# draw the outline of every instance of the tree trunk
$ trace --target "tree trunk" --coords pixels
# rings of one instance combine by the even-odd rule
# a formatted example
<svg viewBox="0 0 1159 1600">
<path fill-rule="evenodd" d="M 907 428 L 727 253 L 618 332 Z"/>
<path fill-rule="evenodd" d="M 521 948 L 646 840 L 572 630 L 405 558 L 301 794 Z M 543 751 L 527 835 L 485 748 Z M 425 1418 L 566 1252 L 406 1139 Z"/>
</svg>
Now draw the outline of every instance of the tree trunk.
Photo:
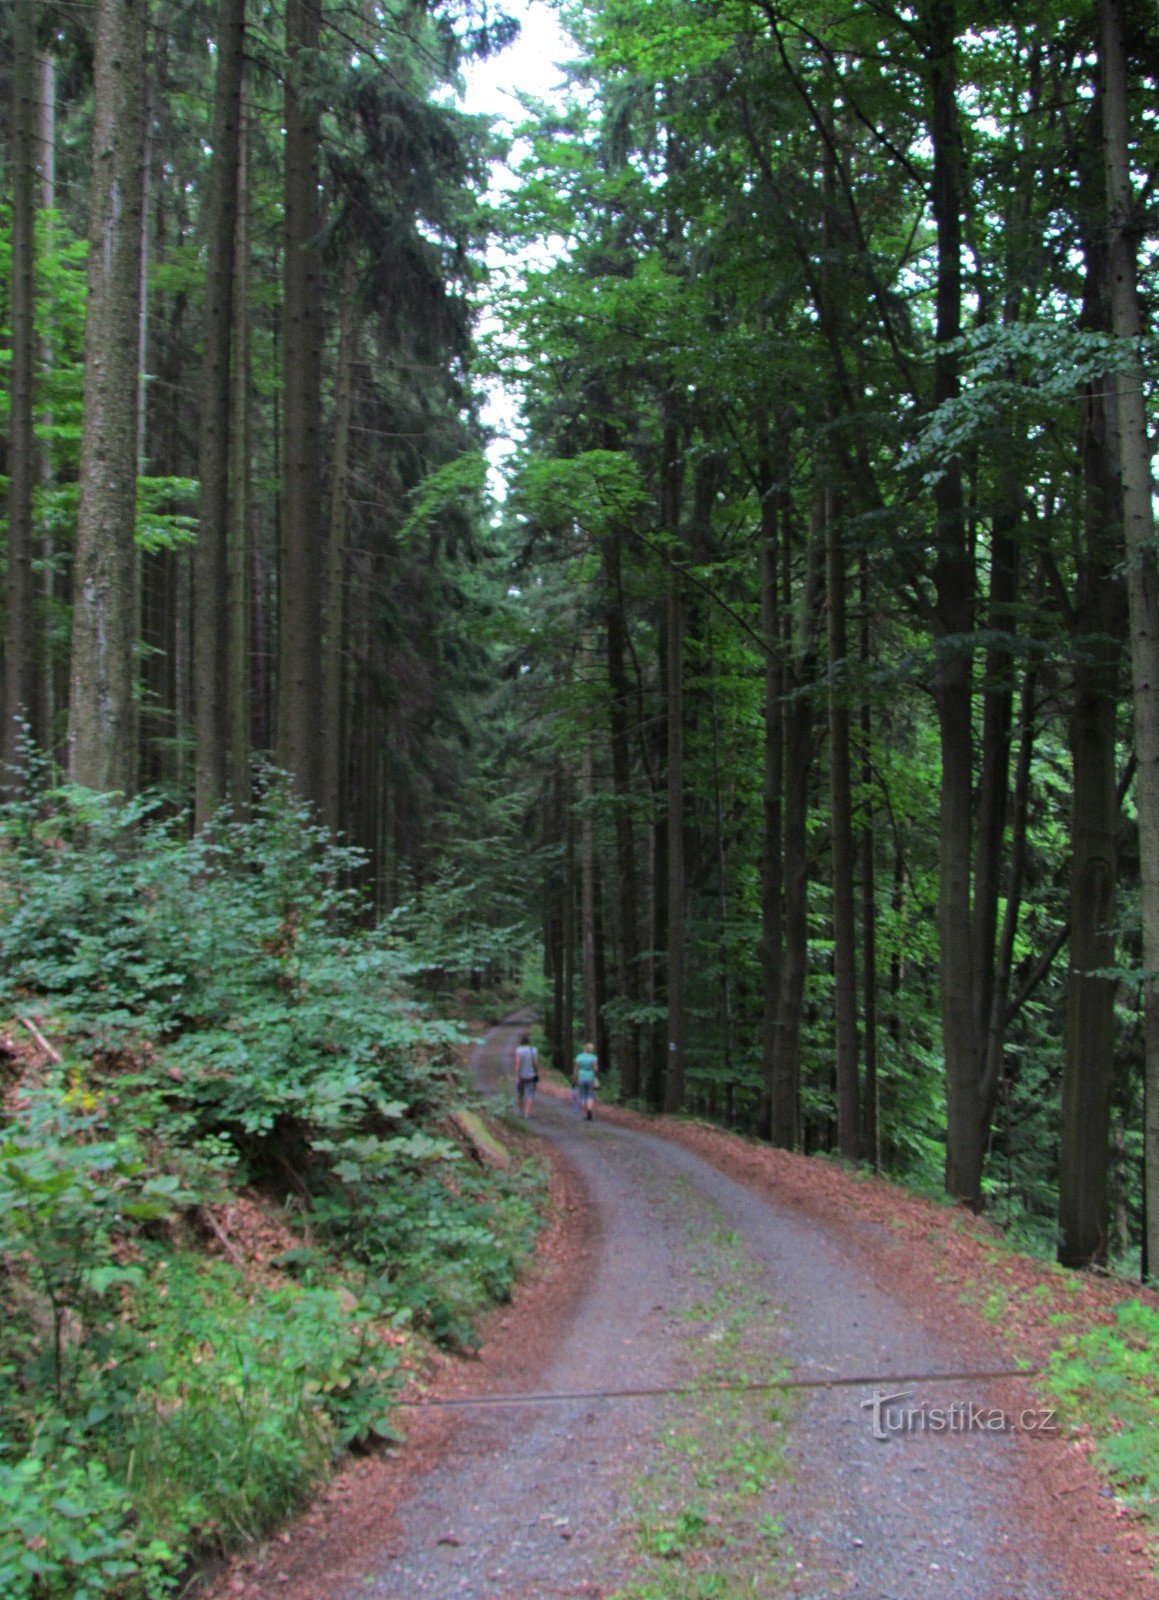
<svg viewBox="0 0 1159 1600">
<path fill-rule="evenodd" d="M 784 713 L 782 705 L 783 667 L 780 609 L 778 604 L 779 540 L 778 494 L 768 447 L 767 428 L 762 427 L 758 439 L 762 446 L 759 479 L 761 536 L 760 555 L 761 597 L 761 632 L 765 641 L 761 880 L 761 941 L 762 1007 L 761 1037 L 762 1091 L 756 1129 L 762 1138 L 773 1138 L 773 1102 L 776 1083 L 777 1041 L 777 1013 L 784 939 L 783 864 Z"/>
<path fill-rule="evenodd" d="M 1072 859 L 1070 889 L 1070 957 L 1067 981 L 1066 1044 L 1062 1092 L 1059 1162 L 1059 1262 L 1074 1267 L 1106 1262 L 1108 1220 L 1109 1103 L 1114 1054 L 1114 980 L 1094 973 L 1114 965 L 1115 839 L 1118 812 L 1115 775 L 1117 649 L 1105 641 L 1082 641 L 1080 651 L 1091 649 L 1092 660 L 1076 659 L 1074 706 L 1070 721 L 1070 742 L 1073 762 Z"/>
<path fill-rule="evenodd" d="M 847 661 L 847 587 L 846 556 L 837 523 L 831 491 L 825 491 L 829 668 L 829 731 L 834 959 L 834 984 L 838 1150 L 847 1160 L 857 1160 L 860 1144 L 856 964 L 856 934 L 849 709 L 844 678 Z"/>
<path fill-rule="evenodd" d="M 1073 782 L 1068 975 L 1059 1157 L 1059 1262 L 1066 1266 L 1085 1267 L 1107 1261 L 1109 1214 L 1110 1106 L 1115 1040 L 1115 981 L 1094 973 L 1115 966 L 1114 918 L 1119 801 L 1115 759 L 1120 660 L 1125 630 L 1125 594 L 1115 570 L 1119 560 L 1118 469 L 1104 392 L 1109 383 L 1103 379 L 1087 387 L 1081 419 L 1080 450 L 1085 486 L 1083 539 L 1077 552 L 1076 599 L 1070 620 L 1074 651 L 1074 699 L 1069 728 Z M 1107 241 L 1093 231 L 1084 241 L 1087 263 L 1082 325 L 1103 332 L 1107 324 Z"/>
<path fill-rule="evenodd" d="M 330 828 L 337 828 L 340 814 L 339 758 L 342 727 L 341 711 L 344 655 L 343 584 L 349 521 L 349 462 L 354 373 L 359 337 L 355 298 L 357 285 L 354 255 L 348 255 L 344 270 L 340 316 L 331 479 L 330 510 L 322 600 L 322 718 L 319 733 L 322 748 L 321 787 L 322 816 Z"/>
<path fill-rule="evenodd" d="M 139 255 L 142 217 L 147 0 L 98 0 L 95 28 L 93 142 L 84 387 L 84 412 L 76 557 L 68 744 L 70 778 L 96 790 L 130 792 L 134 784 L 135 499 L 137 462 Z"/>
<path fill-rule="evenodd" d="M 229 794 L 235 814 L 243 819 L 249 815 L 251 794 L 253 672 L 251 662 L 254 542 L 254 507 L 251 489 L 252 411 L 251 403 L 252 353 L 250 302 L 251 266 L 251 204 L 249 195 L 250 141 L 244 71 L 239 117 L 238 206 L 233 284 L 231 487 L 228 565 L 229 614 L 229 647 L 228 720 L 230 755 Z"/>
<path fill-rule="evenodd" d="M 684 783 L 684 732 L 682 580 L 674 566 L 669 575 L 667 606 L 668 680 L 667 825 L 668 863 L 667 1014 L 667 1054 L 664 1091 L 664 1110 L 671 1115 L 682 1111 L 684 1102 L 685 950 Z"/>
<path fill-rule="evenodd" d="M 580 922 L 582 965 L 582 995 L 584 1043 L 595 1046 L 599 1025 L 598 990 L 596 970 L 596 911 L 594 823 L 592 808 L 594 793 L 592 752 L 590 737 L 584 737 L 580 760 L 581 775 L 580 864 L 581 889 Z"/>
<path fill-rule="evenodd" d="M 1143 964 L 1148 975 L 1143 986 L 1146 1117 L 1144 1146 L 1147 1253 L 1152 1267 L 1159 1259 L 1159 768 L 1159 569 L 1156 562 L 1149 438 L 1138 344 L 1143 326 L 1137 284 L 1135 199 L 1132 192 L 1128 143 L 1128 97 L 1121 0 L 1100 0 L 1105 168 L 1109 233 L 1109 293 L 1113 334 L 1126 343 L 1126 369 L 1116 374 L 1114 388 L 1118 462 L 1121 480 L 1133 684 L 1143 933 Z"/>
<path fill-rule="evenodd" d="M 938 922 L 942 1027 L 947 1103 L 946 1193 L 979 1209 L 984 1147 L 978 1096 L 979 1072 L 971 909 L 971 857 L 973 801 L 972 712 L 974 569 L 966 521 L 960 463 L 955 456 L 946 463 L 934 491 L 937 522 L 934 573 L 938 660 L 934 681 L 941 753 Z M 956 91 L 956 14 L 953 0 L 928 0 L 926 15 L 933 165 L 932 199 L 937 241 L 936 292 L 936 341 L 932 402 L 936 406 L 959 395 L 959 360 L 955 343 L 961 333 L 961 206 L 960 145 Z"/>
<path fill-rule="evenodd" d="M 32 716 L 35 684 L 33 637 L 33 491 L 38 467 L 34 435 L 35 307 L 35 146 L 37 130 L 37 82 L 33 0 L 15 0 L 13 27 L 11 185 L 11 341 L 7 579 L 4 663 L 3 729 L 0 738 L 0 792 L 14 775 L 3 769 L 16 766 L 22 726 Z"/>
<path fill-rule="evenodd" d="M 872 755 L 873 747 L 872 711 L 867 691 L 862 701 L 860 718 L 861 770 L 865 815 L 860 837 L 862 897 L 864 1094 L 862 1107 L 861 1154 L 877 1170 L 880 1166 L 880 1146 L 878 1128 L 877 1051 L 877 1013 L 876 874 Z M 860 570 L 860 657 L 863 671 L 867 671 L 873 658 L 870 619 L 870 576 L 868 560 L 863 555 Z"/>
<path fill-rule="evenodd" d="M 607 577 L 606 642 L 610 695 L 610 748 L 615 809 L 615 830 L 618 885 L 618 981 L 622 1003 L 630 1013 L 638 1006 L 640 997 L 640 949 L 637 868 L 629 735 L 629 688 L 625 657 L 627 624 L 624 612 L 620 536 L 613 530 L 605 544 L 605 560 Z M 620 1096 L 626 1100 L 637 1099 L 641 1090 L 640 1074 L 639 1025 L 631 1016 L 622 1033 L 620 1044 Z"/>
<path fill-rule="evenodd" d="M 815 495 L 794 649 L 786 683 L 787 701 L 784 717 L 784 955 L 776 1014 L 776 1048 L 770 1095 L 770 1138 L 781 1148 L 793 1148 L 800 1140 L 799 1079 L 804 1000 L 808 963 L 808 811 L 815 714 L 810 696 L 802 691 L 811 684 L 814 668 L 814 629 L 825 544 L 822 494 Z M 788 597 L 789 528 L 785 525 L 783 542 L 786 576 L 782 586 L 783 599 Z"/>
<path fill-rule="evenodd" d="M 52 614 L 56 589 L 56 553 L 51 518 L 43 518 L 40 539 L 40 595 L 45 623 L 37 632 L 37 709 L 35 721 L 36 741 L 44 752 L 57 755 L 56 711 L 62 694 L 67 695 L 67 684 L 58 686 L 58 664 L 54 647 L 54 631 L 47 623 Z M 38 204 L 46 219 L 44 247 L 47 256 L 54 250 L 55 229 L 48 220 L 56 205 L 56 67 L 54 58 L 46 54 L 38 57 L 39 99 L 36 165 L 39 184 Z M 48 488 L 55 480 L 55 461 L 52 440 L 44 440 L 40 454 L 41 483 Z M 40 367 L 46 379 L 53 369 L 54 354 L 51 329 L 44 329 L 38 356 Z M 52 414 L 46 408 L 40 418 L 45 425 L 52 425 Z"/>
<path fill-rule="evenodd" d="M 285 226 L 283 372 L 285 414 L 284 481 L 278 597 L 279 625 L 277 738 L 279 762 L 290 772 L 299 795 L 316 803 L 320 797 L 319 741 L 321 685 L 318 648 L 320 631 L 318 536 L 321 503 L 319 443 L 321 400 L 320 299 L 318 186 L 319 114 L 308 84 L 320 34 L 320 0 L 288 0 L 286 12 L 285 141 Z"/>
<path fill-rule="evenodd" d="M 194 681 L 196 742 L 194 826 L 202 828 L 225 797 L 228 760 L 230 451 L 231 430 L 231 348 L 234 319 L 234 281 L 239 190 L 240 122 L 245 42 L 245 0 L 219 0 L 217 64 L 206 233 L 207 255 L 199 444 L 199 530 L 194 552 Z"/>
<path fill-rule="evenodd" d="M 664 1063 L 663 1109 L 670 1115 L 682 1111 L 684 1103 L 685 947 L 686 932 L 684 834 L 684 624 L 682 583 L 679 566 L 674 561 L 669 568 L 666 598 L 665 629 L 666 656 L 665 675 L 667 744 L 666 759 L 667 795 L 666 833 L 667 873 L 666 1048 Z M 662 528 L 675 537 L 679 532 L 683 468 L 679 452 L 680 440 L 670 397 L 665 395 L 660 510 Z"/>
</svg>

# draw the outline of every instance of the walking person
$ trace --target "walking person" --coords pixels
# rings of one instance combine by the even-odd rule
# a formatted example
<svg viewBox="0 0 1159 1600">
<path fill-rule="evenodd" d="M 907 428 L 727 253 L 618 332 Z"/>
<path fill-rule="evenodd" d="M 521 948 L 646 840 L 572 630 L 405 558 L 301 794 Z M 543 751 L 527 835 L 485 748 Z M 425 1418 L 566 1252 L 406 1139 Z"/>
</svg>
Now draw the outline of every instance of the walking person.
<svg viewBox="0 0 1159 1600">
<path fill-rule="evenodd" d="M 586 1120 L 592 1120 L 595 1092 L 599 1085 L 598 1073 L 599 1063 L 591 1042 L 586 1042 L 582 1051 L 575 1059 L 575 1069 L 572 1081 L 578 1096 L 579 1105 L 584 1114 Z"/>
<path fill-rule="evenodd" d="M 531 1043 L 530 1033 L 523 1033 L 514 1053 L 514 1069 L 518 1109 L 525 1119 L 530 1117 L 534 1102 L 536 1086 L 539 1080 L 537 1051 Z"/>
</svg>

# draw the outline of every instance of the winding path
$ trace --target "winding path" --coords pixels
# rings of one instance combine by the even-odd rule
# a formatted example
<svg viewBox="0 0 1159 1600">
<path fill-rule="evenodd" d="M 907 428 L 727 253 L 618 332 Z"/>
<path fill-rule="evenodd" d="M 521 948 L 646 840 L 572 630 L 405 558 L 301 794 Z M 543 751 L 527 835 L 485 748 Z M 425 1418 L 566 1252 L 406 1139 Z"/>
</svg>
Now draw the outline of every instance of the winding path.
<svg viewBox="0 0 1159 1600">
<path fill-rule="evenodd" d="M 1019 1513 L 1019 1444 L 1008 1434 L 957 1431 L 874 1438 L 866 1387 L 690 1398 L 677 1396 L 522 1405 L 463 1413 L 452 1448 L 417 1480 L 401 1511 L 402 1535 L 371 1576 L 334 1600 L 611 1596 L 850 1595 L 892 1600 L 1081 1600 Z M 586 1123 L 560 1098 L 540 1097 L 535 1127 L 577 1171 L 588 1199 L 582 1234 L 585 1289 L 554 1349 L 511 1348 L 505 1386 L 526 1392 L 626 1389 L 741 1378 L 765 1383 L 786 1371 L 817 1375 L 954 1371 L 962 1356 L 945 1339 L 922 1328 L 876 1279 L 869 1238 L 858 1248 L 767 1202 L 675 1143 L 605 1120 Z M 906 1384 L 906 1407 L 1000 1403 L 985 1383 Z M 515 1028 L 493 1029 L 474 1062 L 482 1082 L 502 1093 Z"/>
</svg>

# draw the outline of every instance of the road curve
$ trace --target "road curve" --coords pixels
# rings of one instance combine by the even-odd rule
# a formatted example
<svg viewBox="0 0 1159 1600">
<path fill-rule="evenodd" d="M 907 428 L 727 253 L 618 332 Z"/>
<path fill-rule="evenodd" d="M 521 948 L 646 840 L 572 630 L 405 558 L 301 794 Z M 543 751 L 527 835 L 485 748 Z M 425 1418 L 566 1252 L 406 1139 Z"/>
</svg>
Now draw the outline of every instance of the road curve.
<svg viewBox="0 0 1159 1600">
<path fill-rule="evenodd" d="M 953 1430 L 874 1437 L 868 1387 L 801 1391 L 772 1407 L 765 1391 L 711 1406 L 677 1397 L 571 1401 L 464 1413 L 451 1449 L 417 1481 L 401 1510 L 402 1535 L 371 1575 L 339 1600 L 545 1597 L 756 1593 L 913 1600 L 1069 1600 L 1073 1593 L 1027 1527 L 1018 1526 L 1018 1447 L 1007 1433 Z M 550 1351 L 512 1348 L 508 1373 L 512 1386 L 535 1392 L 622 1390 L 745 1377 L 766 1380 L 786 1371 L 815 1376 L 955 1371 L 958 1358 L 879 1285 L 865 1254 L 739 1186 L 716 1168 L 662 1138 L 597 1119 L 587 1124 L 562 1100 L 542 1097 L 533 1126 L 580 1175 L 592 1211 L 580 1269 L 587 1285 Z M 905 1409 L 997 1405 L 984 1382 L 906 1384 Z M 480 1081 L 504 1097 L 514 1025 L 493 1029 L 474 1059 Z M 660 1591 L 642 1580 L 659 1561 L 671 1577 Z M 721 1419 L 738 1443 L 731 1455 L 719 1456 Z M 762 1444 L 780 1430 L 784 1455 L 778 1464 Z M 713 1543 L 718 1502 L 734 1520 Z"/>
</svg>

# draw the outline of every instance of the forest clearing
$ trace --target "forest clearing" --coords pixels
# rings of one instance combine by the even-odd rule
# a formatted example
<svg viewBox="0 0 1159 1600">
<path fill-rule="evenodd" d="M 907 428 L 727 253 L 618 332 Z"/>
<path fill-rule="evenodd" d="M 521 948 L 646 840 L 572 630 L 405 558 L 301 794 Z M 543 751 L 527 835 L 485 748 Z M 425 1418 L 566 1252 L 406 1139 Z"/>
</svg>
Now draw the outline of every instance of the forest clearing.
<svg viewBox="0 0 1159 1600">
<path fill-rule="evenodd" d="M 1032 1597 L 1152 1595 L 1159 1552 L 1159 587 L 1154 486 L 1159 14 L 1152 0 L 800 0 L 6 0 L 0 8 L 0 476 L 0 1594 L 13 1600 L 439 1595 L 715 1600 L 746 1594 Z"/>
</svg>

